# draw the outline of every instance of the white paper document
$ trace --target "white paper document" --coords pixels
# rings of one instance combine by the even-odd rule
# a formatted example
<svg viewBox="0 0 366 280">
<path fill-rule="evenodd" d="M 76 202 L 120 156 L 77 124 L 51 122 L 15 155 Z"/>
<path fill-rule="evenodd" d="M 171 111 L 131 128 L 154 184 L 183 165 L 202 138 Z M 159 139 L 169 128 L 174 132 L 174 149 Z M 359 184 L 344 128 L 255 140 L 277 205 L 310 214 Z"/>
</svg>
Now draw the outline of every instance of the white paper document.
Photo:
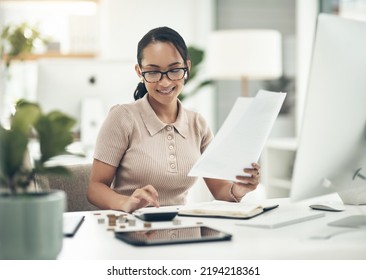
<svg viewBox="0 0 366 280">
<path fill-rule="evenodd" d="M 258 162 L 259 158 L 283 103 L 286 93 L 260 90 L 255 97 L 239 97 L 225 121 L 210 144 L 189 172 L 188 176 L 212 178 L 225 179 L 235 181 L 237 175 L 243 174 L 243 168 L 251 168 L 251 163 Z"/>
</svg>

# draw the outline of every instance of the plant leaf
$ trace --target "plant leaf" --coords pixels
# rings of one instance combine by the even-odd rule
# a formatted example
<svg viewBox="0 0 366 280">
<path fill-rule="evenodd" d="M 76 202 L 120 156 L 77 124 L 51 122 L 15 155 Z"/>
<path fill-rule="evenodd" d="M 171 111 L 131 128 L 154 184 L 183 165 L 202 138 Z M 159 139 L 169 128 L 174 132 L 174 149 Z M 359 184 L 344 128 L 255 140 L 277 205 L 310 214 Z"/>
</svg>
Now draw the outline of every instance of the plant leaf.
<svg viewBox="0 0 366 280">
<path fill-rule="evenodd" d="M 11 125 L 12 129 L 16 129 L 23 132 L 24 134 L 28 135 L 29 131 L 30 133 L 31 126 L 33 126 L 40 117 L 42 112 L 41 111 L 40 106 L 35 103 L 28 102 L 22 99 L 23 100 L 18 101 L 16 105 L 16 111 L 13 117 L 12 118 Z"/>
<path fill-rule="evenodd" d="M 34 169 L 37 174 L 55 174 L 65 176 L 69 176 L 72 174 L 69 169 L 64 166 L 50 166 L 48 167 L 44 165 L 41 161 L 35 161 L 35 167 Z"/>
<path fill-rule="evenodd" d="M 73 142 L 73 139 L 71 129 L 76 124 L 76 120 L 59 111 L 53 111 L 45 115 L 43 115 L 35 125 L 35 128 L 38 134 L 40 144 L 41 156 L 41 162 L 45 162 L 55 156 L 67 153 L 66 147 Z"/>
<path fill-rule="evenodd" d="M 0 173 L 6 177 L 11 178 L 21 169 L 24 160 L 24 156 L 26 152 L 28 142 L 28 138 L 26 134 L 21 130 L 17 128 L 11 130 L 7 130 L 0 126 Z"/>
<path fill-rule="evenodd" d="M 204 58 L 204 51 L 201 49 L 193 46 L 189 46 L 188 49 L 189 57 L 190 55 L 191 65 L 189 79 L 187 83 L 195 79 L 199 71 L 199 67 L 202 62 Z M 184 93 L 182 92 L 178 97 L 181 101 L 196 94 L 201 88 L 212 83 L 212 81 L 210 80 L 206 80 L 201 82 L 188 93 Z"/>
<path fill-rule="evenodd" d="M 204 56 L 204 51 L 200 49 L 193 46 L 189 46 L 191 47 L 188 47 L 188 52 L 190 56 L 191 64 L 190 75 L 190 79 L 194 79 L 198 72 L 198 67 L 203 60 Z"/>
</svg>

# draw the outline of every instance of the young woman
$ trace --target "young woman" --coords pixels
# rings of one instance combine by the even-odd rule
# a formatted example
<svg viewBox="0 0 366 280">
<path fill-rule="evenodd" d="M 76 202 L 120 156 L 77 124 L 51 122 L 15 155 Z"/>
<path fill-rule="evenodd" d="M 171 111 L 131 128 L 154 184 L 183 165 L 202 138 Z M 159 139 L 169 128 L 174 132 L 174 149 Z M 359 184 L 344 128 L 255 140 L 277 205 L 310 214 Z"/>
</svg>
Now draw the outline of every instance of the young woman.
<svg viewBox="0 0 366 280">
<path fill-rule="evenodd" d="M 187 177 L 188 172 L 209 144 L 213 137 L 211 131 L 206 122 L 200 114 L 184 108 L 178 98 L 188 78 L 191 64 L 186 45 L 182 37 L 175 31 L 167 27 L 159 27 L 149 31 L 138 43 L 136 73 L 141 78 L 134 95 L 136 102 L 112 107 L 100 131 L 96 144 L 92 169 L 88 189 L 88 198 L 91 203 L 102 209 L 112 209 L 130 212 L 146 206 L 177 205 L 184 204 L 188 190 L 195 182 L 197 178 Z M 259 182 L 259 164 L 253 163 L 251 168 L 243 170 L 243 174 L 238 174 L 236 182 L 209 178 L 204 178 L 206 184 L 215 199 L 238 202 L 247 193 L 255 189 Z"/>
</svg>

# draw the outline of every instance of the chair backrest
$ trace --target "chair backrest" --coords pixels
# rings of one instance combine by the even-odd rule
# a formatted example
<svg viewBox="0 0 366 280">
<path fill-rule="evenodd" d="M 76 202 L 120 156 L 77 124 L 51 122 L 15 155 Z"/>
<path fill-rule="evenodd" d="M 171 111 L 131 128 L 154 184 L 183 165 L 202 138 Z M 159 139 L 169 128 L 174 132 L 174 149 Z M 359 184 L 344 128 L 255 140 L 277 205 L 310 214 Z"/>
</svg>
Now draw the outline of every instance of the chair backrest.
<svg viewBox="0 0 366 280">
<path fill-rule="evenodd" d="M 71 176 L 51 175 L 36 175 L 36 184 L 37 188 L 44 189 L 57 189 L 65 191 L 67 198 L 67 212 L 82 211 L 100 210 L 96 207 L 87 201 L 87 194 L 88 182 L 91 169 L 91 164 L 78 164 L 76 165 L 71 165 L 66 167 L 71 171 Z"/>
</svg>

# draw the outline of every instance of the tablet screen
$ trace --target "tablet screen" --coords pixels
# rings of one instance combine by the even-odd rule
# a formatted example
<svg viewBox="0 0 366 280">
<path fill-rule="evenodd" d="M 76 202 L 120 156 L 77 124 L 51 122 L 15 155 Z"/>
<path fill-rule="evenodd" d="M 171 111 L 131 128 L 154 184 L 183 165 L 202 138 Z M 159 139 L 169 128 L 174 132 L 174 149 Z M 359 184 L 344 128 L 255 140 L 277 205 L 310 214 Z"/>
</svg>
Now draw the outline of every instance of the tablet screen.
<svg viewBox="0 0 366 280">
<path fill-rule="evenodd" d="M 197 242 L 217 241 L 226 240 L 230 240 L 232 236 L 231 235 L 209 227 L 203 226 L 196 226 L 192 227 L 177 228 L 163 229 L 157 229 L 143 230 L 128 232 L 115 232 L 115 236 L 120 239 L 130 244 L 138 246 L 163 245 L 168 244 L 188 243 Z"/>
</svg>

